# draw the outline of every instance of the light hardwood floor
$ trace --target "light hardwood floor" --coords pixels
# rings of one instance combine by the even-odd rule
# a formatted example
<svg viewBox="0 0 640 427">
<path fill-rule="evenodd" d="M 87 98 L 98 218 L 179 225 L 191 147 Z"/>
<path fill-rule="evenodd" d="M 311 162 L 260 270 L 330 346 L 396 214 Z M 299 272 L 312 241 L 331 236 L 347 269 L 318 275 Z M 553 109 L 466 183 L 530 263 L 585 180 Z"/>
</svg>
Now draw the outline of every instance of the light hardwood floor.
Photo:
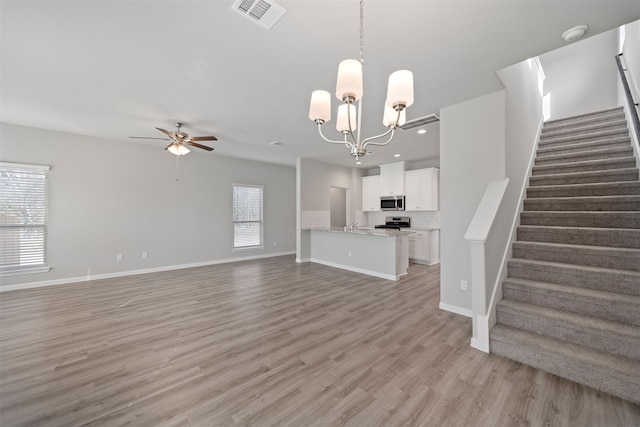
<svg viewBox="0 0 640 427">
<path fill-rule="evenodd" d="M 470 319 L 439 310 L 439 266 L 411 265 L 411 273 L 397 283 L 310 263 L 298 265 L 291 256 L 35 289 L 0 293 L 0 425 L 5 426 L 155 425 L 166 426 L 337 426 L 640 426 L 640 406 L 518 363 L 469 348 Z"/>
</svg>

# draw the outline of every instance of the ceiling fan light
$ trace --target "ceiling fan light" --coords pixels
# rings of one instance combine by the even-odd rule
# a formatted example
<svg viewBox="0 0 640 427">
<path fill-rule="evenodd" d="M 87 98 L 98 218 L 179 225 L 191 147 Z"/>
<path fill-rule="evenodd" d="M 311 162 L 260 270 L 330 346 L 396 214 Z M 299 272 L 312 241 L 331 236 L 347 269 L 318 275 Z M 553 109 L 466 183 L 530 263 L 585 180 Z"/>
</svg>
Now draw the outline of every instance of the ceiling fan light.
<svg viewBox="0 0 640 427">
<path fill-rule="evenodd" d="M 338 109 L 338 113 L 336 123 L 336 128 L 338 131 L 343 133 L 351 131 L 355 131 L 357 127 L 356 112 L 356 107 L 352 104 L 341 104 Z M 349 127 L 349 114 L 351 121 L 351 130 Z M 346 109 L 349 108 L 349 110 Z"/>
<path fill-rule="evenodd" d="M 386 104 L 390 107 L 396 109 L 403 109 L 412 105 L 414 101 L 413 78 L 413 72 L 406 70 L 398 70 L 389 76 L 388 84 L 387 99 Z"/>
<path fill-rule="evenodd" d="M 348 59 L 343 61 L 339 64 L 336 88 L 336 96 L 339 100 L 344 101 L 348 99 L 352 102 L 356 101 L 362 97 L 363 91 L 362 64 L 358 60 Z"/>
<path fill-rule="evenodd" d="M 406 109 L 401 110 L 399 120 L 398 117 L 398 111 L 397 111 L 385 104 L 384 108 L 383 123 L 385 127 L 402 126 L 406 121 Z M 397 119 L 398 123 L 395 123 Z"/>
<path fill-rule="evenodd" d="M 309 113 L 309 119 L 317 123 L 323 123 L 331 119 L 331 96 L 329 92 L 322 90 L 316 90 L 312 92 Z"/>
<path fill-rule="evenodd" d="M 189 153 L 190 151 L 188 148 L 181 144 L 174 143 L 168 147 L 168 151 L 177 156 L 181 156 Z"/>
</svg>

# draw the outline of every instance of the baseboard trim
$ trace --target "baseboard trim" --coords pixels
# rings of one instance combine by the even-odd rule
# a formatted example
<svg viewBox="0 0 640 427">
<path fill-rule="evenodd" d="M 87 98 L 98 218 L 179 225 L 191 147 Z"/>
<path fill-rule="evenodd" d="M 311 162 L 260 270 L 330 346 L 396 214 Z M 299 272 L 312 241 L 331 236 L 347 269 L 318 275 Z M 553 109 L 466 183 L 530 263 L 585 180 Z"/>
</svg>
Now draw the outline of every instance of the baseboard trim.
<svg viewBox="0 0 640 427">
<path fill-rule="evenodd" d="M 109 273 L 87 276 L 82 276 L 65 278 L 34 282 L 25 283 L 12 285 L 0 286 L 0 292 L 35 288 L 60 285 L 121 277 L 169 271 L 228 263 L 260 259 L 295 254 L 295 251 L 282 252 L 242 257 L 238 257 L 194 263 L 167 266 L 145 269 L 126 271 Z"/>
<path fill-rule="evenodd" d="M 472 316 L 472 311 L 461 307 L 455 306 L 441 302 L 439 304 L 439 308 L 442 310 L 450 312 L 471 318 Z"/>
<path fill-rule="evenodd" d="M 323 260 L 311 258 L 309 261 L 328 266 L 342 269 L 362 274 L 364 274 L 384 279 L 395 281 L 399 280 L 402 275 L 388 275 L 386 274 L 368 270 L 344 265 Z"/>
</svg>

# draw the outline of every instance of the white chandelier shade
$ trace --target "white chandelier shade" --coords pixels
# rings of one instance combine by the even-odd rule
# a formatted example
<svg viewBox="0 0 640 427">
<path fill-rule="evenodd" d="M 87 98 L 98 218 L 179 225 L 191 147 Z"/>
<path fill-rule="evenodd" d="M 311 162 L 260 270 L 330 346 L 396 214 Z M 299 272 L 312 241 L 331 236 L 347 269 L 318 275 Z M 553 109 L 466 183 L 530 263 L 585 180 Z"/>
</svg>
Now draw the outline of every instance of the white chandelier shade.
<svg viewBox="0 0 640 427">
<path fill-rule="evenodd" d="M 388 85 L 387 98 L 386 105 L 397 110 L 397 106 L 402 106 L 401 110 L 412 105 L 414 101 L 413 80 L 413 72 L 406 70 L 400 70 L 393 73 L 389 76 Z"/>
<path fill-rule="evenodd" d="M 353 102 L 358 100 L 362 97 L 363 91 L 363 83 L 362 64 L 358 61 L 354 59 L 343 60 L 340 64 L 339 63 L 336 87 L 336 96 L 340 101 L 347 102 Z"/>
<path fill-rule="evenodd" d="M 336 123 L 336 128 L 339 132 L 343 133 L 348 133 L 356 130 L 357 128 L 356 117 L 357 119 L 356 109 L 353 104 L 343 104 L 338 107 L 338 113 Z"/>
<path fill-rule="evenodd" d="M 387 127 L 391 127 L 402 126 L 406 121 L 406 109 L 401 110 L 399 118 L 398 117 L 398 112 L 391 107 L 385 104 L 384 111 L 383 124 Z"/>
<path fill-rule="evenodd" d="M 312 94 L 309 113 L 309 117 L 312 121 L 324 123 L 331 119 L 331 97 L 330 93 L 324 90 L 314 90 Z"/>
</svg>

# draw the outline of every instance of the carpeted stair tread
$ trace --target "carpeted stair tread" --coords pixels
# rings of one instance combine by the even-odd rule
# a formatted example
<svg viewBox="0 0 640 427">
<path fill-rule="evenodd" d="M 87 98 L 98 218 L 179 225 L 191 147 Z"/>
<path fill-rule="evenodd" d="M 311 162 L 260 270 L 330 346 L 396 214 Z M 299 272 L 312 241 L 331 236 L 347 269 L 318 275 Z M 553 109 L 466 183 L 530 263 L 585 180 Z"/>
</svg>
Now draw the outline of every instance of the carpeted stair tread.
<svg viewBox="0 0 640 427">
<path fill-rule="evenodd" d="M 536 157 L 543 158 L 549 155 L 584 151 L 595 150 L 606 148 L 612 148 L 629 147 L 631 139 L 628 135 L 624 137 L 609 138 L 587 142 L 561 146 L 539 147 L 536 153 Z"/>
<path fill-rule="evenodd" d="M 566 163 L 546 165 L 537 165 L 532 167 L 532 176 L 536 176 L 552 174 L 564 174 L 580 172 L 587 172 L 591 171 L 636 168 L 636 162 L 635 157 L 631 156 L 623 157 L 603 159 L 578 161 Z"/>
<path fill-rule="evenodd" d="M 495 306 L 499 323 L 558 339 L 566 340 L 575 344 L 588 346 L 597 350 L 609 352 L 623 357 L 636 358 L 640 363 L 640 329 L 636 326 L 586 315 L 569 312 L 518 301 L 503 299 Z"/>
<path fill-rule="evenodd" d="M 640 175 L 639 169 L 636 166 L 632 167 L 609 170 L 601 170 L 580 172 L 558 173 L 551 173 L 530 177 L 529 182 L 529 186 L 550 185 L 560 185 L 605 182 L 637 181 Z"/>
<path fill-rule="evenodd" d="M 522 242 L 518 241 L 513 243 L 513 254 L 514 258 L 519 258 L 589 266 L 620 269 L 636 271 L 640 271 L 640 249 L 628 248 L 621 248 L 587 245 L 565 244 L 542 242 Z"/>
<path fill-rule="evenodd" d="M 597 196 L 620 195 L 640 195 L 640 181 L 624 181 L 622 182 L 588 183 L 584 184 L 548 185 L 527 187 L 527 199 L 551 197 L 574 197 Z"/>
<path fill-rule="evenodd" d="M 630 131 L 626 128 L 622 129 L 616 129 L 596 131 L 585 133 L 579 133 L 571 135 L 557 136 L 546 137 L 541 135 L 538 146 L 540 147 L 559 146 L 571 144 L 579 142 L 586 142 L 606 138 L 612 138 L 628 136 Z"/>
<path fill-rule="evenodd" d="M 546 307 L 588 315 L 633 325 L 640 326 L 640 296 L 597 290 L 525 279 L 507 277 L 503 283 L 503 298 L 523 302 L 540 305 Z"/>
<path fill-rule="evenodd" d="M 608 130 L 613 128 L 618 129 L 627 129 L 627 124 L 626 120 L 623 116 L 616 119 L 611 119 L 604 121 L 594 123 L 593 121 L 579 124 L 566 124 L 563 126 L 558 126 L 549 128 L 545 126 L 546 132 L 544 129 L 540 136 L 544 137 L 557 136 L 580 133 L 589 133 L 600 130 Z"/>
<path fill-rule="evenodd" d="M 570 124 L 591 123 L 601 121 L 617 120 L 620 117 L 624 117 L 624 111 L 623 107 L 616 107 L 609 109 L 567 117 L 549 120 L 544 123 L 544 129 L 552 129 Z"/>
<path fill-rule="evenodd" d="M 566 211 L 523 211 L 520 215 L 521 225 L 558 226 L 600 228 L 623 228 L 636 229 L 640 228 L 640 212 L 628 211 L 588 211 L 584 212 Z"/>
<path fill-rule="evenodd" d="M 636 271 L 577 265 L 573 264 L 517 258 L 513 258 L 508 261 L 508 276 L 559 284 L 568 284 L 588 288 L 636 295 L 640 295 L 640 272 Z"/>
<path fill-rule="evenodd" d="M 586 347 L 546 337 L 533 333 L 508 327 L 503 325 L 497 325 L 491 330 L 490 339 L 491 352 L 546 371 L 564 378 L 607 392 L 636 403 L 640 404 L 640 375 L 638 375 L 638 361 L 605 353 Z"/>
<path fill-rule="evenodd" d="M 593 211 L 640 211 L 640 195 L 617 195 L 613 196 L 597 196 L 563 197 L 524 199 L 524 210 L 527 211 Z"/>
<path fill-rule="evenodd" d="M 609 158 L 616 158 L 633 156 L 633 149 L 630 145 L 625 147 L 604 148 L 581 151 L 569 153 L 553 154 L 547 155 L 542 157 L 538 156 L 535 160 L 534 164 L 537 166 L 555 164 L 562 164 L 580 161 L 604 159 Z"/>
<path fill-rule="evenodd" d="M 520 242 L 538 242 L 555 243 L 573 245 L 614 247 L 640 249 L 640 228 L 609 228 L 587 227 L 553 226 L 527 225 L 520 225 L 517 229 L 517 240 Z"/>
</svg>

